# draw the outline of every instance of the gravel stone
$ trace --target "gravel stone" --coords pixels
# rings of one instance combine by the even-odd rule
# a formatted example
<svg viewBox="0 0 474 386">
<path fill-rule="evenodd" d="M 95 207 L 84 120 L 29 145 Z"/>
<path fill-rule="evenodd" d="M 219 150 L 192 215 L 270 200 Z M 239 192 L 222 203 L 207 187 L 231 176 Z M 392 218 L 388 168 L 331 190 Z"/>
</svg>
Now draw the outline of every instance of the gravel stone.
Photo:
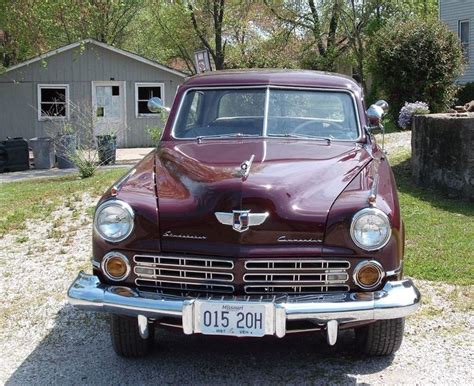
<svg viewBox="0 0 474 386">
<path fill-rule="evenodd" d="M 159 384 L 163 383 L 184 384 L 356 384 L 473 384 L 474 343 L 474 315 L 473 308 L 474 286 L 459 286 L 416 280 L 423 297 L 423 304 L 419 312 L 407 320 L 405 338 L 401 348 L 394 356 L 386 358 L 363 358 L 358 356 L 352 346 L 354 334 L 350 331 L 341 333 L 336 347 L 328 347 L 323 336 L 317 333 L 288 336 L 282 339 L 267 337 L 262 339 L 191 336 L 185 336 L 179 332 L 158 330 L 155 348 L 148 358 L 137 360 L 127 360 L 116 356 L 112 349 L 108 327 L 108 315 L 83 312 L 75 309 L 66 302 L 66 290 L 81 268 L 90 271 L 91 237 L 91 219 L 88 210 L 98 199 L 84 193 L 81 200 L 67 203 L 42 220 L 29 223 L 26 229 L 8 234 L 0 241 L 0 383 L 11 385 L 40 384 Z"/>
</svg>

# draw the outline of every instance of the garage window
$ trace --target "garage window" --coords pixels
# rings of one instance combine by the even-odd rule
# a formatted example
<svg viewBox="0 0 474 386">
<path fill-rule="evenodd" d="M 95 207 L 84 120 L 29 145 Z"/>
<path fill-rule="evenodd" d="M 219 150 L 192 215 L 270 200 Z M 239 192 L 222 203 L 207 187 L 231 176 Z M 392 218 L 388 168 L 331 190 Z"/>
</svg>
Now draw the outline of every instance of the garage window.
<svg viewBox="0 0 474 386">
<path fill-rule="evenodd" d="M 153 97 L 158 97 L 164 101 L 164 83 L 135 83 L 135 97 L 136 113 L 136 117 L 155 117 L 161 113 L 154 113 L 148 110 L 147 104 L 149 99 Z"/>
<path fill-rule="evenodd" d="M 61 84 L 40 84 L 38 87 L 38 120 L 65 119 L 69 117 L 69 85 Z"/>
</svg>

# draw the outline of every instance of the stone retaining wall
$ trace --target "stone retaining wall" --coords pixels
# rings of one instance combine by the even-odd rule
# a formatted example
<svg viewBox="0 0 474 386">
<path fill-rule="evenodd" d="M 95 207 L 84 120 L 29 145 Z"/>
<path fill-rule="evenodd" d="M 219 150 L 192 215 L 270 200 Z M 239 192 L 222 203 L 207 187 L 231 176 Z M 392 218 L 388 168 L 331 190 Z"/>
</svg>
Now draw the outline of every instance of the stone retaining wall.
<svg viewBox="0 0 474 386">
<path fill-rule="evenodd" d="M 443 191 L 452 197 L 462 197 L 474 201 L 474 112 L 460 115 L 448 114 L 436 114 L 422 115 L 414 117 L 412 128 L 412 171 L 415 182 L 419 185 Z"/>
</svg>

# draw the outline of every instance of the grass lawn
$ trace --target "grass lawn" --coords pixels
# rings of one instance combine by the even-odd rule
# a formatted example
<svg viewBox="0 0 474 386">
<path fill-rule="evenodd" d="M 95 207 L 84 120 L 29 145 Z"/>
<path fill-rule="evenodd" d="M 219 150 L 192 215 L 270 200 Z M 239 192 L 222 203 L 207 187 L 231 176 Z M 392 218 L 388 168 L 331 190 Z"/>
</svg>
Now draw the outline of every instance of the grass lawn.
<svg viewBox="0 0 474 386">
<path fill-rule="evenodd" d="M 440 280 L 454 284 L 474 284 L 474 204 L 466 201 L 445 198 L 441 194 L 421 189 L 411 182 L 410 151 L 402 151 L 388 156 L 396 177 L 402 213 L 406 228 L 405 274 L 417 278 L 432 280 Z"/>
<path fill-rule="evenodd" d="M 1 210 L 0 223 L 0 237 L 11 231 L 24 228 L 25 222 L 31 219 L 47 219 L 49 214 L 58 206 L 71 200 L 77 200 L 82 193 L 88 191 L 93 195 L 99 196 L 116 180 L 126 172 L 127 168 L 119 168 L 102 171 L 98 171 L 96 175 L 90 178 L 84 179 L 79 179 L 77 175 L 71 175 L 59 178 L 44 179 L 7 183 L 0 184 L 0 206 Z"/>
</svg>

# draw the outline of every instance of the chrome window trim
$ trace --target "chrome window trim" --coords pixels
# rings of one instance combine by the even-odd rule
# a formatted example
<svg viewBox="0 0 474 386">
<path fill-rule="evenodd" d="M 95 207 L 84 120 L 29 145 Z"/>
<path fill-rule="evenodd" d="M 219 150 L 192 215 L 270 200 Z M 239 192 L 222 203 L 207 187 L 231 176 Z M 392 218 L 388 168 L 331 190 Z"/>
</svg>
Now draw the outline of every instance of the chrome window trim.
<svg viewBox="0 0 474 386">
<path fill-rule="evenodd" d="M 350 231 L 350 235 L 352 240 L 357 247 L 364 250 L 369 252 L 379 250 L 387 245 L 391 238 L 392 232 L 392 228 L 390 220 L 387 214 L 381 210 L 375 207 L 370 207 L 359 210 L 355 213 L 351 221 Z M 354 235 L 354 231 L 355 223 L 359 218 L 366 214 L 370 214 L 378 216 L 382 215 L 386 220 L 388 224 L 388 232 L 386 237 L 383 242 L 378 245 L 374 246 L 366 246 L 360 243 L 355 239 Z"/>
<path fill-rule="evenodd" d="M 101 270 L 104 275 L 105 276 L 110 280 L 115 282 L 122 281 L 128 277 L 130 275 L 131 271 L 131 267 L 129 259 L 123 254 L 119 252 L 111 251 L 106 254 L 103 258 L 100 264 Z M 122 259 L 125 263 L 127 267 L 126 273 L 120 277 L 118 278 L 111 276 L 105 268 L 106 264 L 112 257 L 118 257 Z"/>
<path fill-rule="evenodd" d="M 265 93 L 264 113 L 263 120 L 262 136 L 265 137 L 267 137 L 268 127 L 268 119 L 269 107 L 270 93 L 270 89 L 271 88 L 267 87 Z"/>
<path fill-rule="evenodd" d="M 381 284 L 382 281 L 386 274 L 382 266 L 378 261 L 374 260 L 364 260 L 360 262 L 356 265 L 356 266 L 353 273 L 353 279 L 354 283 L 362 289 L 366 290 L 370 290 L 374 289 Z M 371 265 L 375 267 L 379 272 L 379 278 L 376 283 L 371 286 L 368 286 L 364 285 L 358 281 L 357 276 L 360 269 L 366 266 Z"/>
<path fill-rule="evenodd" d="M 361 117 L 360 113 L 354 92 L 352 90 L 336 88 L 313 87 L 291 86 L 265 85 L 255 85 L 251 86 L 221 86 L 191 87 L 185 91 L 182 96 L 172 124 L 170 136 L 173 140 L 180 141 L 196 141 L 197 137 L 185 138 L 179 138 L 175 136 L 175 132 L 177 121 L 182 109 L 183 104 L 187 94 L 191 91 L 208 90 L 219 90 L 234 89 L 238 90 L 243 89 L 261 89 L 266 91 L 264 117 L 262 132 L 262 136 L 243 136 L 238 138 L 232 137 L 228 137 L 231 139 L 237 139 L 239 140 L 248 138 L 252 139 L 259 138 L 271 139 L 278 138 L 289 139 L 284 137 L 268 137 L 266 132 L 264 129 L 267 124 L 269 96 L 270 89 L 283 89 L 307 91 L 338 92 L 342 92 L 350 95 L 353 103 L 358 133 L 358 137 L 352 140 L 336 139 L 331 139 L 331 141 L 344 142 L 360 142 L 363 136 L 360 119 Z M 304 140 L 308 140 L 305 138 L 293 138 L 291 139 Z M 267 115 L 265 117 L 265 110 L 266 110 Z M 308 138 L 309 141 L 312 138 Z"/>
<path fill-rule="evenodd" d="M 118 243 L 126 239 L 130 236 L 134 229 L 135 225 L 135 215 L 133 210 L 131 206 L 127 203 L 121 200 L 115 199 L 111 199 L 104 202 L 98 206 L 95 212 L 94 217 L 94 227 L 93 225 L 94 230 L 102 239 L 111 243 Z M 117 205 L 121 207 L 128 212 L 131 217 L 131 225 L 127 233 L 121 237 L 116 239 L 109 238 L 104 236 L 100 231 L 97 225 L 98 214 L 105 208 L 113 205 Z"/>
</svg>

